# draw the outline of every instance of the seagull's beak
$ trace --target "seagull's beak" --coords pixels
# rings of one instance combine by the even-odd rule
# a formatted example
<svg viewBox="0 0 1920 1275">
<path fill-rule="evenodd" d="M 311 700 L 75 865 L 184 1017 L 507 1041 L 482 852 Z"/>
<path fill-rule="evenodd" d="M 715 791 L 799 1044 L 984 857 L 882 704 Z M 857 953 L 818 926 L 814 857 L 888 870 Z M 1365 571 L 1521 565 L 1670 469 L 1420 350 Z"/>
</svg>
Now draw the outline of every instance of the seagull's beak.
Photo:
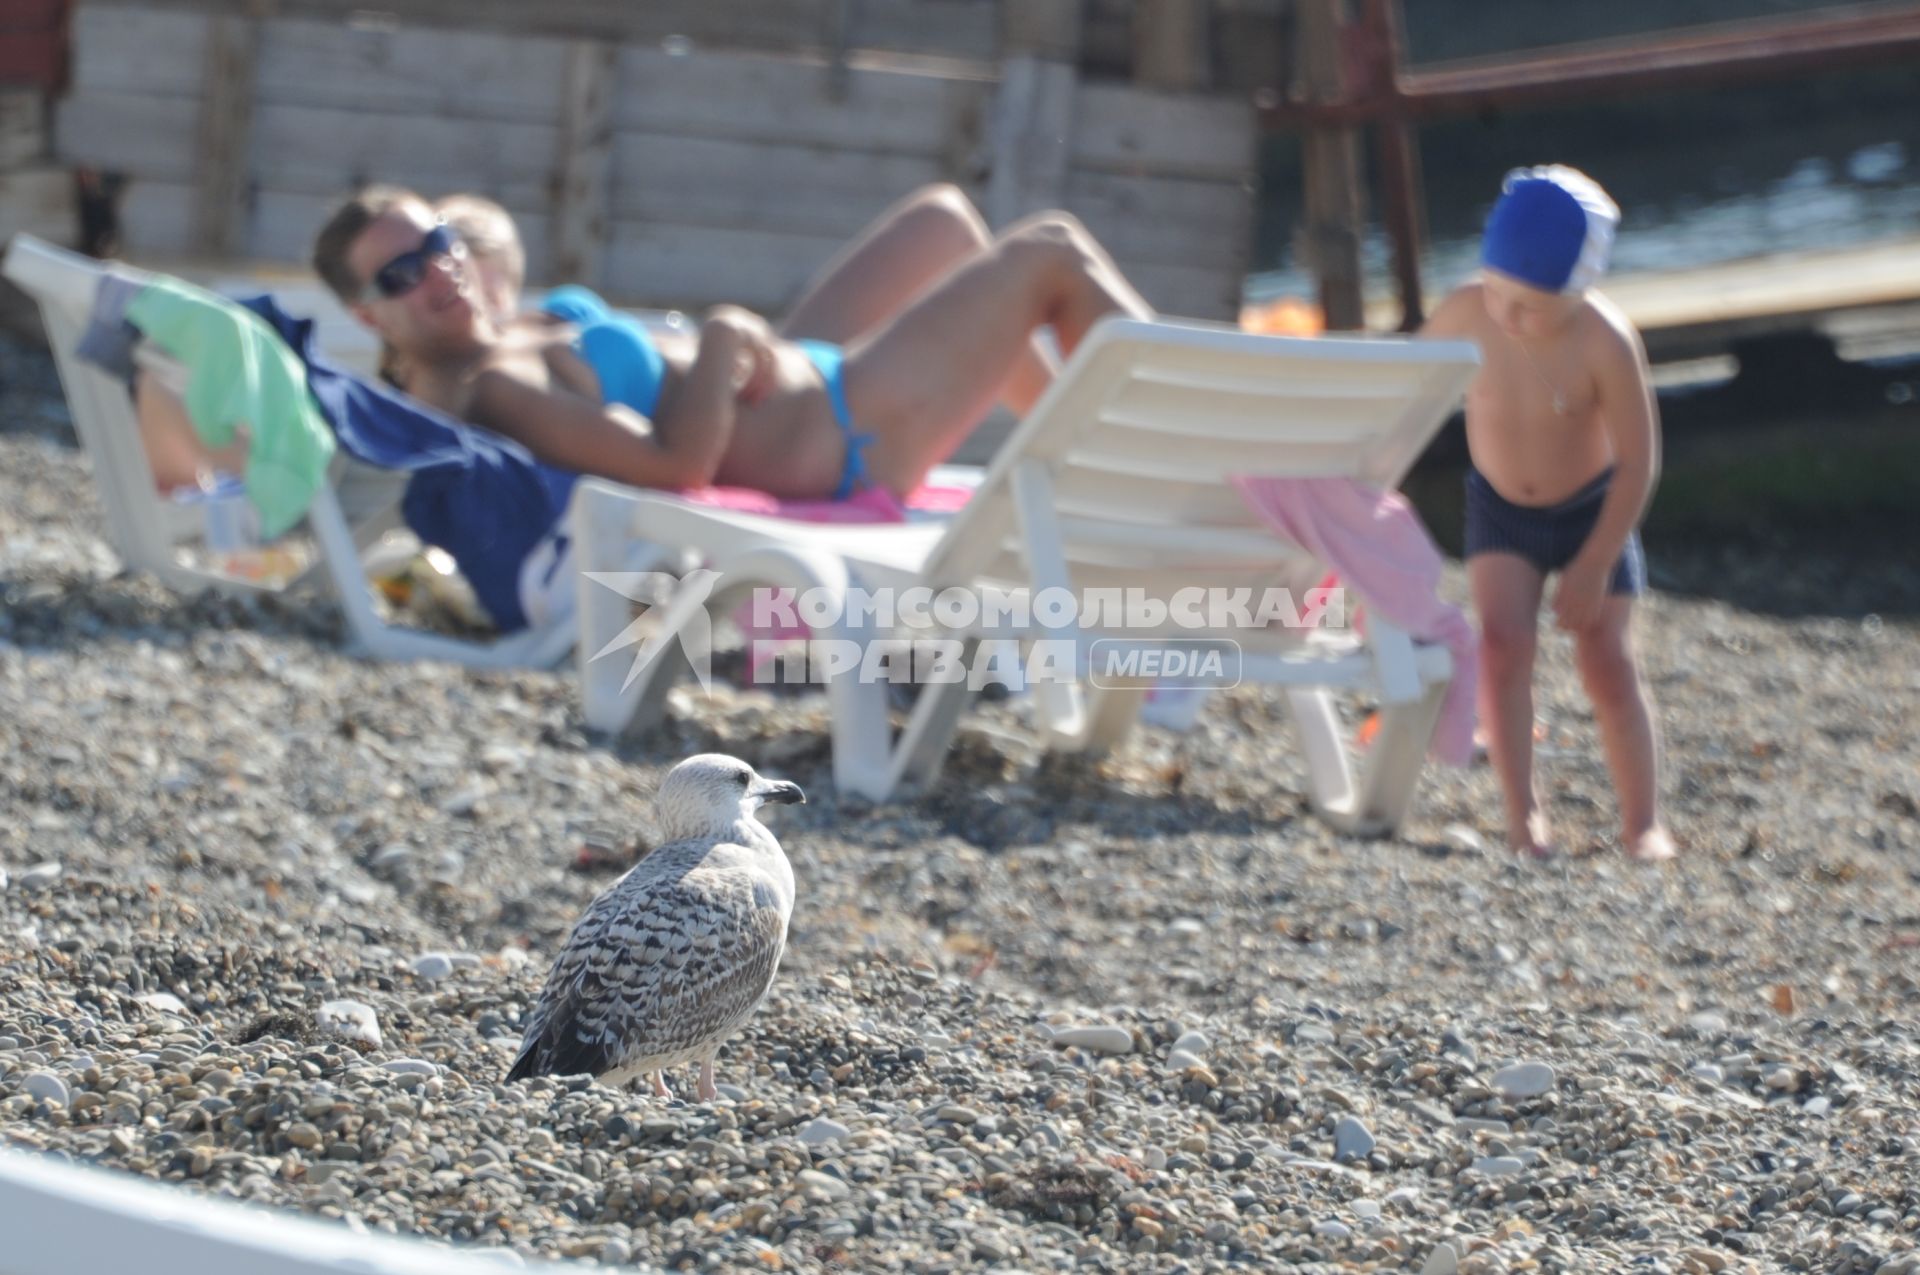
<svg viewBox="0 0 1920 1275">
<path fill-rule="evenodd" d="M 750 790 L 750 795 L 758 798 L 761 804 L 805 804 L 805 795 L 799 786 L 790 782 L 759 779 Z"/>
</svg>

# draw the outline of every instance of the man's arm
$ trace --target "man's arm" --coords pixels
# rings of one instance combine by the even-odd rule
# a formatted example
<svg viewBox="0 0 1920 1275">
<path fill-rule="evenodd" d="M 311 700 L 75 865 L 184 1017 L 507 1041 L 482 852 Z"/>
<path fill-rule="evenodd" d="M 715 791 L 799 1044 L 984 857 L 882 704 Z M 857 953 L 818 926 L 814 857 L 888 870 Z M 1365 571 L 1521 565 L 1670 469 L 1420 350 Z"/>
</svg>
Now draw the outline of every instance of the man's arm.
<svg viewBox="0 0 1920 1275">
<path fill-rule="evenodd" d="M 731 440 L 742 357 L 755 349 L 752 325 L 734 322 L 728 314 L 718 313 L 702 325 L 699 352 L 675 396 L 672 410 L 655 422 L 620 404 L 597 405 L 578 395 L 536 386 L 501 370 L 484 371 L 476 380 L 472 412 L 476 422 L 522 443 L 539 459 L 552 465 L 637 486 L 684 489 L 708 485 L 718 470 Z"/>
</svg>

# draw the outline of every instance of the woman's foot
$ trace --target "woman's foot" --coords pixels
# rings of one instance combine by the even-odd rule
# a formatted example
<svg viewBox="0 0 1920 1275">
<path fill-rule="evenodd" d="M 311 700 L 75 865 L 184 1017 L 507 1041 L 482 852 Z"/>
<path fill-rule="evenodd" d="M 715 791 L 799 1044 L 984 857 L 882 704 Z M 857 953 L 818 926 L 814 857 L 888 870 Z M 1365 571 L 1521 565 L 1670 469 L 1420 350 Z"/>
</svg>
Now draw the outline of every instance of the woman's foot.
<svg viewBox="0 0 1920 1275">
<path fill-rule="evenodd" d="M 1656 824 L 1637 836 L 1625 838 L 1625 849 L 1629 858 L 1639 862 L 1653 863 L 1670 861 L 1676 857 L 1677 849 L 1671 836 L 1663 826 Z"/>
</svg>

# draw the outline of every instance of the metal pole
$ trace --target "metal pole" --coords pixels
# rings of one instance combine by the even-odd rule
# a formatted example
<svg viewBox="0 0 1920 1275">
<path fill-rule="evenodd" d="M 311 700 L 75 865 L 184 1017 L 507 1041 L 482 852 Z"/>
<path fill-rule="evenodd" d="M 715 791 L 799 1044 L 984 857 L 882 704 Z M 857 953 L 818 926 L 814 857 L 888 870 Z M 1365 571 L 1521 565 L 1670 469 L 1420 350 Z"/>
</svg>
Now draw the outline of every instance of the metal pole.
<svg viewBox="0 0 1920 1275">
<path fill-rule="evenodd" d="M 1382 213 L 1390 240 L 1401 308 L 1400 331 L 1415 331 L 1424 319 L 1420 260 L 1424 204 L 1415 130 L 1408 120 L 1400 97 L 1399 74 L 1405 61 L 1399 0 L 1365 0 L 1364 14 L 1365 32 L 1361 55 L 1371 65 L 1367 83 L 1373 97 L 1384 102 L 1384 112 L 1374 123 L 1373 138 L 1380 181 Z"/>
<path fill-rule="evenodd" d="M 1309 126 L 1302 135 L 1304 224 L 1298 250 L 1314 270 L 1325 326 L 1331 330 L 1360 330 L 1365 326 L 1360 255 L 1364 204 L 1356 128 L 1350 125 L 1326 127 Z M 1343 28 L 1346 9 L 1344 0 L 1303 0 L 1297 11 L 1295 83 L 1312 105 L 1340 104 L 1345 101 Z"/>
</svg>

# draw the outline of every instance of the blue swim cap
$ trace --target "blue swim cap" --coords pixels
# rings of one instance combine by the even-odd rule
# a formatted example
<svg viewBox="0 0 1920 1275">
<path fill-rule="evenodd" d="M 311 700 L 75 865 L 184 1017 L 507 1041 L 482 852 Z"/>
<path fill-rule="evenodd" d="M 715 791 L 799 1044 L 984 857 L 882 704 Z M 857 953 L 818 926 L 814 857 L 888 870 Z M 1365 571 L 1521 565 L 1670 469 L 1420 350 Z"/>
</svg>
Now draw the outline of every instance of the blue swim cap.
<svg viewBox="0 0 1920 1275">
<path fill-rule="evenodd" d="M 1574 169 L 1555 165 L 1514 170 L 1506 176 L 1502 194 L 1490 214 L 1484 235 L 1482 261 L 1485 266 L 1549 293 L 1575 293 L 1592 285 L 1606 269 L 1619 217 L 1618 207 L 1592 179 Z"/>
</svg>

